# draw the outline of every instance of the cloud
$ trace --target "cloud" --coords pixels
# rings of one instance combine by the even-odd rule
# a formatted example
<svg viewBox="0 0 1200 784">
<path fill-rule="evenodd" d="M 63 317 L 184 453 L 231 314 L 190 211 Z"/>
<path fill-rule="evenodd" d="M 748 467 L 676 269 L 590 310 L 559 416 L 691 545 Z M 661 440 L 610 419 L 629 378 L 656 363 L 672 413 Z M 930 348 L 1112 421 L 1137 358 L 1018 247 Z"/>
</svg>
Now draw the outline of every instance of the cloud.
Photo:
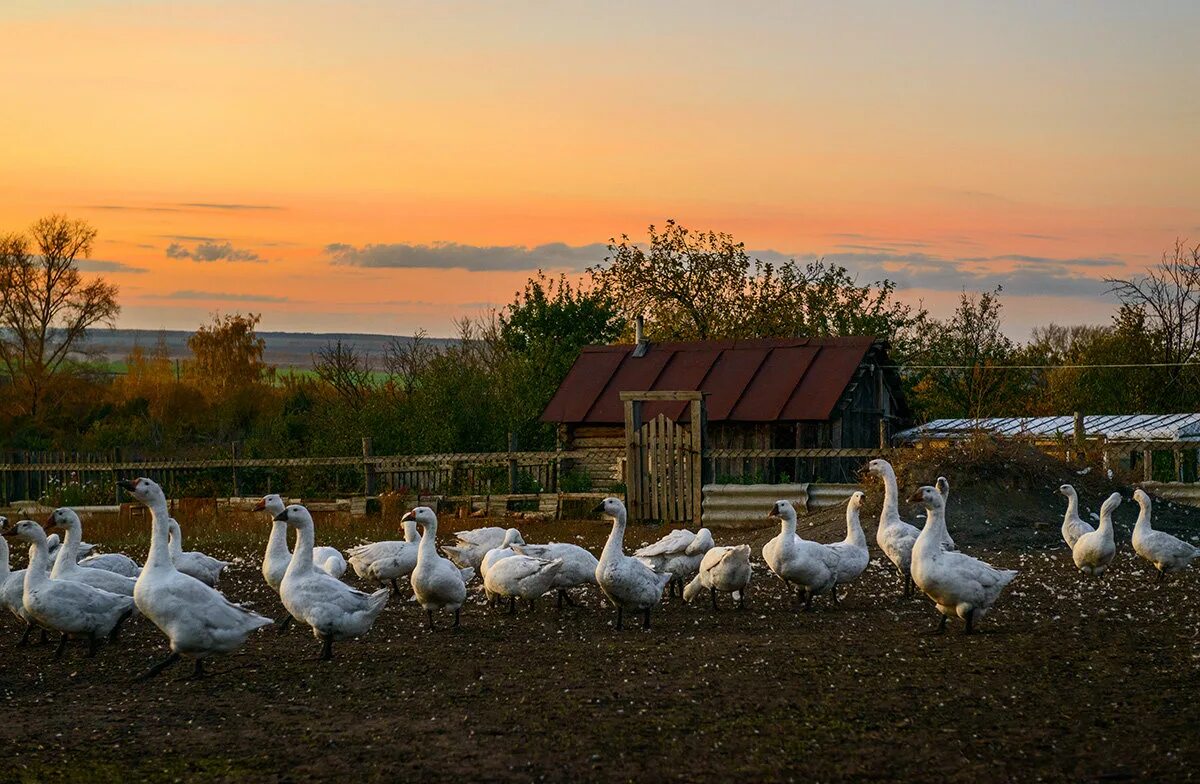
<svg viewBox="0 0 1200 784">
<path fill-rule="evenodd" d="M 437 242 L 430 244 L 409 244 L 405 243 L 369 244 L 360 247 L 343 243 L 333 243 L 325 246 L 324 252 L 333 264 L 371 268 L 454 268 L 478 271 L 553 269 L 581 270 L 603 259 L 608 246 L 598 243 L 581 246 L 573 246 L 562 243 L 550 243 L 532 247 L 522 246 L 478 246 L 449 242 Z"/>
<path fill-rule="evenodd" d="M 163 235 L 156 235 L 160 238 L 177 241 L 188 242 L 215 242 L 222 241 L 223 238 L 214 237 L 199 235 L 188 235 L 167 234 Z"/>
<path fill-rule="evenodd" d="M 185 202 L 178 203 L 151 205 L 139 205 L 107 204 L 85 205 L 85 209 L 112 211 L 157 212 L 188 212 L 211 211 L 272 211 L 286 209 L 277 205 L 268 205 L 232 203 Z"/>
<path fill-rule="evenodd" d="M 165 253 L 168 258 L 177 259 L 189 259 L 200 262 L 212 262 L 221 260 L 237 262 L 252 262 L 261 263 L 265 261 L 260 255 L 252 251 L 236 248 L 229 242 L 201 241 L 190 250 L 178 242 L 173 242 L 167 246 Z"/>
<path fill-rule="evenodd" d="M 157 295 L 155 298 L 175 300 L 216 300 L 242 302 L 282 303 L 289 302 L 290 298 L 279 296 L 244 293 L 228 293 L 191 290 L 179 290 L 163 295 Z"/>
<path fill-rule="evenodd" d="M 118 261 L 85 259 L 76 261 L 77 269 L 87 272 L 106 272 L 120 274 L 141 274 L 149 271 L 145 268 L 132 266 Z"/>
<path fill-rule="evenodd" d="M 189 203 L 181 203 L 176 206 L 184 208 L 207 210 L 234 211 L 272 211 L 285 209 L 277 205 L 266 205 L 231 203 L 222 203 L 193 202 Z"/>
</svg>

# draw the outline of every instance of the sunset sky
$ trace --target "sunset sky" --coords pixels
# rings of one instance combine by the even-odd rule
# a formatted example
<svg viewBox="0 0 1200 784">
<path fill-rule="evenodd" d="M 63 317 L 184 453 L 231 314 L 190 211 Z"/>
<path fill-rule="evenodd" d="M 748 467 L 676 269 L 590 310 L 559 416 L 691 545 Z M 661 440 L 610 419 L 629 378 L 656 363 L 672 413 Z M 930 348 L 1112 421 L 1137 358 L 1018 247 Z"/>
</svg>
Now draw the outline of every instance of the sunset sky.
<svg viewBox="0 0 1200 784">
<path fill-rule="evenodd" d="M 9 0 L 0 7 L 0 65 L 9 117 L 0 126 L 0 231 L 19 230 L 49 211 L 88 219 L 101 233 L 88 267 L 120 285 L 124 327 L 192 329 L 214 310 L 262 312 L 264 330 L 448 334 L 451 318 L 505 303 L 536 267 L 576 272 L 602 258 L 607 239 L 673 217 L 688 226 L 731 232 L 761 257 L 825 258 L 848 266 L 863 282 L 887 276 L 902 284 L 902 296 L 946 316 L 958 292 L 1004 284 L 1009 331 L 1022 338 L 1036 322 L 1105 322 L 1111 310 L 1100 278 L 1137 272 L 1180 237 L 1200 241 L 1200 69 L 1193 38 L 1200 25 L 1200 3 L 596 2 L 154 2 Z"/>
</svg>

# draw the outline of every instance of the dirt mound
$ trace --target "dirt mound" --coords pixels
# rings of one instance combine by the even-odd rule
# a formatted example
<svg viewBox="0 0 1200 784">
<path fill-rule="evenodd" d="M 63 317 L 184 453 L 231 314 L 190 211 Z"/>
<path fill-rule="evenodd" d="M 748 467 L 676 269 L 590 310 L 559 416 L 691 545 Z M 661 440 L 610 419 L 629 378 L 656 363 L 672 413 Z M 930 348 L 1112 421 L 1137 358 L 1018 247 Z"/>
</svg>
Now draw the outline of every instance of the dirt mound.
<svg viewBox="0 0 1200 784">
<path fill-rule="evenodd" d="M 1100 465 L 1074 464 L 1049 454 L 1027 441 L 982 436 L 944 446 L 929 446 L 896 452 L 891 456 L 901 493 L 901 517 L 919 526 L 925 517 L 921 508 L 904 500 L 917 486 L 931 485 L 938 476 L 947 476 L 951 486 L 946 518 L 952 534 L 971 546 L 1042 548 L 1062 546 L 1059 530 L 1067 501 L 1057 490 L 1064 482 L 1074 486 L 1080 498 L 1080 516 L 1096 524 L 1101 503 L 1113 492 L 1120 492 L 1124 500 L 1114 516 L 1118 540 L 1129 540 L 1139 509 L 1132 499 L 1133 486 L 1118 476 L 1111 477 Z M 1200 534 L 1200 509 L 1156 498 L 1153 510 L 1155 527 L 1191 539 Z M 883 494 L 882 482 L 867 474 L 862 480 L 869 497 L 863 511 L 864 523 L 877 521 Z M 873 536 L 874 524 L 867 524 L 868 536 Z"/>
</svg>

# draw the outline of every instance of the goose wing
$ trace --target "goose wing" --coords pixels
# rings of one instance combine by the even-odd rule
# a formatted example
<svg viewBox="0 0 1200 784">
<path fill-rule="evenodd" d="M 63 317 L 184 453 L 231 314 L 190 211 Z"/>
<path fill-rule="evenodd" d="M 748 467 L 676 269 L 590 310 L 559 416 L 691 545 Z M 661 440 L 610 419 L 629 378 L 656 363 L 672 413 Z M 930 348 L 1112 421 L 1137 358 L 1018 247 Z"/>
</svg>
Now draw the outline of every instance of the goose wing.
<svg viewBox="0 0 1200 784">
<path fill-rule="evenodd" d="M 669 533 L 656 542 L 634 552 L 634 557 L 642 558 L 684 553 L 696 538 L 696 534 L 684 529 L 678 529 Z"/>
</svg>

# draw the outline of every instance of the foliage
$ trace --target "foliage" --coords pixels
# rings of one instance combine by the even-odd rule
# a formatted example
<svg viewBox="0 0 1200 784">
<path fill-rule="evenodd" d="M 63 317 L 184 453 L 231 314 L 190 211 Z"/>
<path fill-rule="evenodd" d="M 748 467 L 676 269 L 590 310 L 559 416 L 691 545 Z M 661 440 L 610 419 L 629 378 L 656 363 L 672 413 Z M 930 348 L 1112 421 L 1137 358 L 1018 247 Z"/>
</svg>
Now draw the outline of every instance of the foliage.
<svg viewBox="0 0 1200 784">
<path fill-rule="evenodd" d="M 0 237 L 0 362 L 16 389 L 20 412 L 36 419 L 43 408 L 47 394 L 58 387 L 57 379 L 72 370 L 71 356 L 82 344 L 89 329 L 99 324 L 113 324 L 120 311 L 117 287 L 99 278 L 85 280 L 79 272 L 77 261 L 90 255 L 97 231 L 87 223 L 56 214 L 37 220 L 26 233 Z"/>
<path fill-rule="evenodd" d="M 224 316 L 215 313 L 210 324 L 203 325 L 188 339 L 188 346 L 193 355 L 189 370 L 200 386 L 209 388 L 219 394 L 257 384 L 263 381 L 268 369 L 262 358 L 266 341 L 256 335 L 256 328 L 261 319 L 261 314 L 228 314 Z"/>
</svg>

